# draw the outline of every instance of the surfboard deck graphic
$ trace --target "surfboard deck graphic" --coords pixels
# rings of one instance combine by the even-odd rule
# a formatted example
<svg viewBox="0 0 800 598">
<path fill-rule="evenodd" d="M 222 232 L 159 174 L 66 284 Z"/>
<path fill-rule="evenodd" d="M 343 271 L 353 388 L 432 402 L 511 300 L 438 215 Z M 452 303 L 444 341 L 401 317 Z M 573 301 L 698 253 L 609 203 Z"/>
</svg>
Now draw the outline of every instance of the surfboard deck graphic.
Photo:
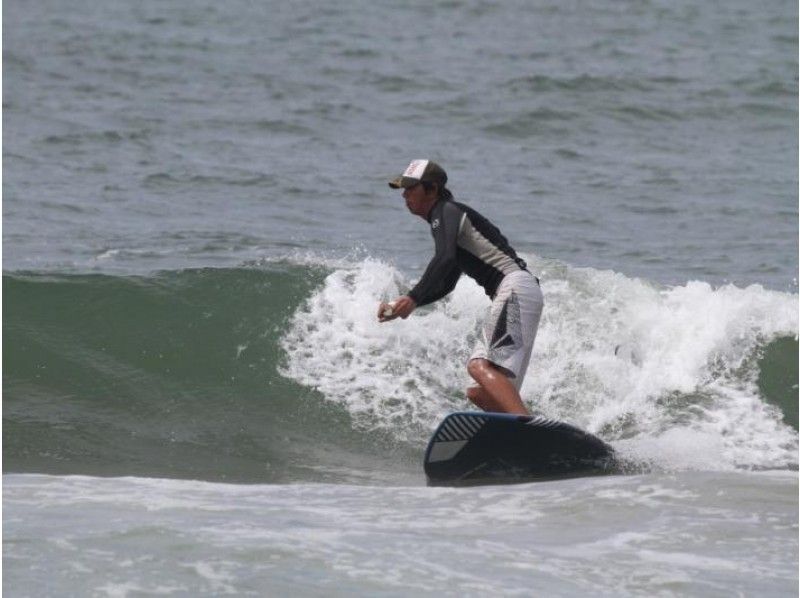
<svg viewBox="0 0 800 598">
<path fill-rule="evenodd" d="M 430 485 L 463 485 L 489 483 L 509 483 L 608 473 L 613 469 L 615 462 L 613 449 L 600 439 L 572 425 L 540 416 L 523 416 L 507 414 L 479 412 L 461 412 L 448 415 L 441 423 L 431 438 L 425 452 L 424 469 Z"/>
</svg>

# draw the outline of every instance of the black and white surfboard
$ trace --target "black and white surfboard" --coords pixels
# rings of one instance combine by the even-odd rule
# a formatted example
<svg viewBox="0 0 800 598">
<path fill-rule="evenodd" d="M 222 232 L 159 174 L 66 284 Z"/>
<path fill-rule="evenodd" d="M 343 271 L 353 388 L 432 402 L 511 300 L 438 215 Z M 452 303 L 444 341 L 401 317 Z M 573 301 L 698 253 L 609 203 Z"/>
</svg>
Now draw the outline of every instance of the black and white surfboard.
<svg viewBox="0 0 800 598">
<path fill-rule="evenodd" d="M 429 483 L 433 485 L 447 485 L 519 482 L 608 473 L 614 469 L 614 452 L 610 446 L 598 438 L 572 425 L 540 416 L 525 416 L 480 412 L 451 413 L 441 423 L 431 438 L 425 454 L 424 469 Z"/>
</svg>

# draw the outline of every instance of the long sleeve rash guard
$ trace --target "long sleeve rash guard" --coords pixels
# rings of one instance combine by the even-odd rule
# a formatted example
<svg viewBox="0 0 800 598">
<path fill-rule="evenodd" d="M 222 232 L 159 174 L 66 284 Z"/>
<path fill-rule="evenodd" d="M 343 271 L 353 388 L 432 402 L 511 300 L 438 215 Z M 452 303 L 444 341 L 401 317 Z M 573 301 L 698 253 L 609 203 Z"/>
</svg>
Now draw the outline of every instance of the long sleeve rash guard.
<svg viewBox="0 0 800 598">
<path fill-rule="evenodd" d="M 462 272 L 474 278 L 485 290 L 486 294 L 493 298 L 500 283 L 507 273 L 527 268 L 525 262 L 518 257 L 505 238 L 492 223 L 472 208 L 455 201 L 441 199 L 434 205 L 428 216 L 435 245 L 435 254 L 428 265 L 421 279 L 408 294 L 419 306 L 428 304 L 442 298 L 453 290 Z"/>
</svg>

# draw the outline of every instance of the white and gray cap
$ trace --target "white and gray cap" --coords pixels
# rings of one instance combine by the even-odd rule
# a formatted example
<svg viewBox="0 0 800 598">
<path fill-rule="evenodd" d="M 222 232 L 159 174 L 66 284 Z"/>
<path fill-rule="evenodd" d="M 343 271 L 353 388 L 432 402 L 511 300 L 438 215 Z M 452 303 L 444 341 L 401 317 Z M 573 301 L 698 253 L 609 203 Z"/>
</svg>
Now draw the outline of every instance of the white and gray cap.
<svg viewBox="0 0 800 598">
<path fill-rule="evenodd" d="M 408 188 L 422 182 L 430 182 L 436 184 L 440 190 L 445 189 L 448 178 L 446 173 L 442 167 L 433 161 L 425 159 L 418 159 L 412 161 L 403 173 L 389 182 L 389 186 L 395 189 L 404 188 Z"/>
</svg>

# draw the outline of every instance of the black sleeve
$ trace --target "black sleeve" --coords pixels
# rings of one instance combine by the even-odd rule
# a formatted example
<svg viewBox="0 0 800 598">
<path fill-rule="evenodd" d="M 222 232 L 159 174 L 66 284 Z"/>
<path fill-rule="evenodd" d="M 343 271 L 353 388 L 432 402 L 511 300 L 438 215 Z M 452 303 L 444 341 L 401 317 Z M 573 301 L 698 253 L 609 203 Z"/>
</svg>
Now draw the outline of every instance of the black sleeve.
<svg viewBox="0 0 800 598">
<path fill-rule="evenodd" d="M 429 263 L 421 279 L 417 284 L 408 294 L 416 302 L 417 306 L 425 305 L 441 299 L 453 290 L 461 274 L 461 270 L 456 259 L 458 231 L 463 213 L 458 207 L 449 202 L 445 202 L 439 215 L 434 214 L 431 224 L 435 245 L 435 254 Z"/>
</svg>

